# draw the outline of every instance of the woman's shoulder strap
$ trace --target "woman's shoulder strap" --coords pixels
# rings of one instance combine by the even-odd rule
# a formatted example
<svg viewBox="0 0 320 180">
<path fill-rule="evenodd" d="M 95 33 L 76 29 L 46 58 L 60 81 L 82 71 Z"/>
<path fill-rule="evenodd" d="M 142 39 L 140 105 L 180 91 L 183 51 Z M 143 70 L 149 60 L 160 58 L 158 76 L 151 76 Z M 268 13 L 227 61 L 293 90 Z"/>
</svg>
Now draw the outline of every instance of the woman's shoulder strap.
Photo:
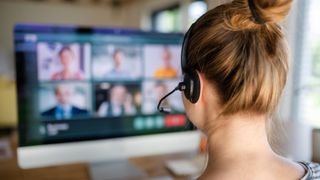
<svg viewBox="0 0 320 180">
<path fill-rule="evenodd" d="M 320 180 L 320 164 L 312 162 L 298 162 L 300 163 L 306 167 L 307 171 L 307 175 L 306 180 Z"/>
</svg>

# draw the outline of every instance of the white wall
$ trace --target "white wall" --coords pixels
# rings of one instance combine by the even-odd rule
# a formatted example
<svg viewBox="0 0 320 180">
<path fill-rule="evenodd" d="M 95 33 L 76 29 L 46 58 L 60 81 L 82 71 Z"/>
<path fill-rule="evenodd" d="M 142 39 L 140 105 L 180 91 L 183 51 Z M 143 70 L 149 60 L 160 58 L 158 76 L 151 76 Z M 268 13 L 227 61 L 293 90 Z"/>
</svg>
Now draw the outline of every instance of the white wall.
<svg viewBox="0 0 320 180">
<path fill-rule="evenodd" d="M 145 30 L 150 30 L 151 26 L 150 17 L 151 16 L 153 11 L 158 10 L 164 9 L 179 4 L 182 8 L 181 17 L 182 15 L 181 24 L 183 25 L 182 29 L 187 29 L 187 24 L 188 15 L 187 8 L 188 4 L 193 0 L 138 0 L 133 3 L 127 5 L 122 8 L 126 12 L 121 15 L 128 17 L 134 22 L 140 22 L 140 27 Z"/>
</svg>

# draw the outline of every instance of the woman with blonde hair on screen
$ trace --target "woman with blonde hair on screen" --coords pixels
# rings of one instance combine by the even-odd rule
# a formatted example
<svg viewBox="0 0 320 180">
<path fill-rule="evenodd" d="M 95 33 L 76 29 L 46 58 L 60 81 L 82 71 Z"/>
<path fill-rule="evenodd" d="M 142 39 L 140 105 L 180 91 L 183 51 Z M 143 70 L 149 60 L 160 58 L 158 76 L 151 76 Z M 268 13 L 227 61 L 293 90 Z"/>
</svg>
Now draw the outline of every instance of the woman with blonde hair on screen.
<svg viewBox="0 0 320 180">
<path fill-rule="evenodd" d="M 198 100 L 189 100 L 184 88 L 179 89 L 184 91 L 183 101 L 186 113 L 195 126 L 205 133 L 208 139 L 208 165 L 199 179 L 256 179 L 260 180 L 281 179 L 320 179 L 320 168 L 318 164 L 307 162 L 295 162 L 277 155 L 271 148 L 268 139 L 267 126 L 272 120 L 272 115 L 276 108 L 287 79 L 288 65 L 288 57 L 287 44 L 282 30 L 279 24 L 287 15 L 291 7 L 292 0 L 235 0 L 230 3 L 224 4 L 209 11 L 197 20 L 188 31 L 188 42 L 186 46 L 186 69 L 194 69 L 199 80 Z"/>
</svg>

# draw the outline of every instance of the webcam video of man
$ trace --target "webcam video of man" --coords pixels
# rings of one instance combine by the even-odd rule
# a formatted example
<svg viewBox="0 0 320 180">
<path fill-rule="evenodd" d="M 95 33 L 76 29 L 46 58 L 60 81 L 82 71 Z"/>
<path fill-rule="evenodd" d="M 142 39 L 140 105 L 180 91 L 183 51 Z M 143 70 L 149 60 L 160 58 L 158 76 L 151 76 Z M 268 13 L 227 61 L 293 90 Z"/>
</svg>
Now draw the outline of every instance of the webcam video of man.
<svg viewBox="0 0 320 180">
<path fill-rule="evenodd" d="M 128 84 L 130 85 L 118 84 L 112 85 L 107 83 L 103 83 L 96 86 L 96 112 L 98 116 L 102 117 L 107 116 L 112 117 L 116 117 L 129 115 L 133 115 L 137 114 L 141 106 L 141 94 L 139 84 Z"/>
<path fill-rule="evenodd" d="M 41 110 L 41 116 L 48 118 L 53 118 L 57 120 L 66 119 L 70 119 L 74 117 L 87 117 L 89 114 L 88 99 L 89 101 L 88 92 L 88 86 L 85 84 L 74 84 L 76 83 L 68 84 L 64 83 L 60 84 L 48 85 L 42 85 L 39 92 L 40 96 L 39 102 Z"/>
<path fill-rule="evenodd" d="M 130 80 L 128 81 L 136 80 L 142 76 L 142 64 L 141 47 L 137 45 L 115 45 L 106 44 L 102 45 L 92 45 L 92 62 L 93 76 L 95 80 L 104 80 L 113 81 Z"/>
</svg>

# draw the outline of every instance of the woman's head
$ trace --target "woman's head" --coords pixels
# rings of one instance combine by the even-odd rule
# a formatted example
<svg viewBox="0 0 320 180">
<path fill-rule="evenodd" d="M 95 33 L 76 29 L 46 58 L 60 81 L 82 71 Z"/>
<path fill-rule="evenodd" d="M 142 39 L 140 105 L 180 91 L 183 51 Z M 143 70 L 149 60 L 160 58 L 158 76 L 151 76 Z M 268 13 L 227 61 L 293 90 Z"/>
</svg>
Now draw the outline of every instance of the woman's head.
<svg viewBox="0 0 320 180">
<path fill-rule="evenodd" d="M 254 14 L 248 0 L 234 0 L 233 2 L 219 6 L 209 11 L 205 14 L 194 24 L 190 33 L 187 49 L 187 68 L 191 68 L 195 69 L 199 72 L 203 86 L 210 86 L 212 90 L 211 94 L 215 94 L 215 101 L 212 106 L 220 109 L 212 111 L 221 113 L 221 115 L 230 115 L 238 113 L 270 114 L 275 110 L 286 82 L 288 67 L 288 55 L 286 42 L 281 28 L 277 23 L 284 19 L 287 15 L 293 0 L 253 0 L 254 10 Z M 186 110 L 191 119 L 193 114 L 197 112 L 193 110 L 197 104 L 191 105 L 185 100 Z M 202 91 L 201 92 L 202 99 L 209 94 Z"/>
</svg>

